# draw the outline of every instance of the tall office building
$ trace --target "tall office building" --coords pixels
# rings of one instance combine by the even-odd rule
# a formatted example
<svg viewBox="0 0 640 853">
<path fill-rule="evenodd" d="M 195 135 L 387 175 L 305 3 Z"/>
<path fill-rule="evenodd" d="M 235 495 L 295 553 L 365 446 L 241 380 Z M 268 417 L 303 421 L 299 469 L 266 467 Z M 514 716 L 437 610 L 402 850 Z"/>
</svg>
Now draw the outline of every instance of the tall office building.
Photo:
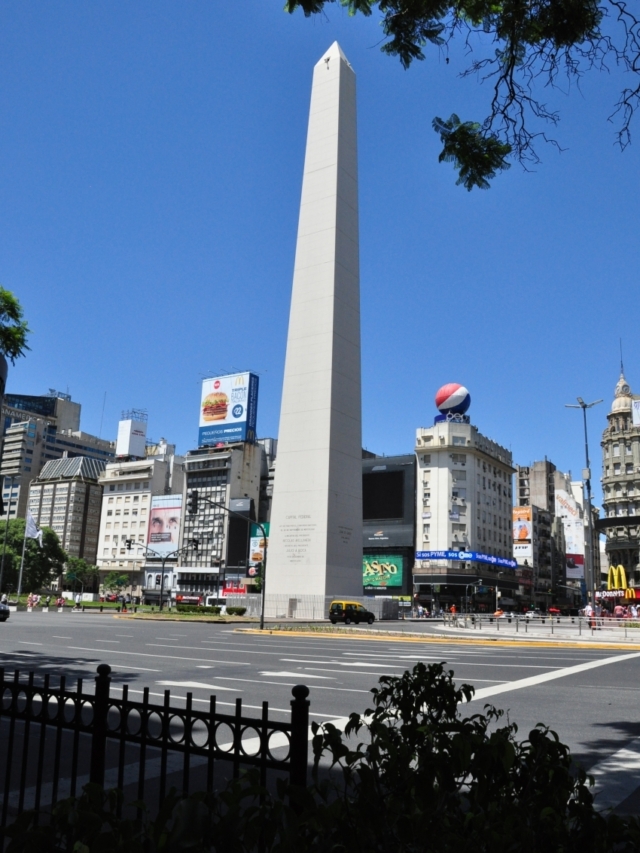
<svg viewBox="0 0 640 853">
<path fill-rule="evenodd" d="M 3 478 L 3 497 L 9 518 L 25 517 L 30 483 L 38 476 L 48 461 L 65 457 L 85 457 L 106 463 L 111 461 L 115 454 L 115 443 L 85 433 L 80 430 L 80 404 L 73 402 L 69 396 L 52 390 L 49 395 L 39 396 L 6 394 L 2 410 L 4 435 L 0 465 L 0 474 Z"/>
<path fill-rule="evenodd" d="M 287 345 L 271 522 L 267 598 L 272 594 L 357 595 L 362 591 L 362 466 L 358 202 L 355 73 L 337 43 L 333 44 L 314 68 Z"/>
</svg>

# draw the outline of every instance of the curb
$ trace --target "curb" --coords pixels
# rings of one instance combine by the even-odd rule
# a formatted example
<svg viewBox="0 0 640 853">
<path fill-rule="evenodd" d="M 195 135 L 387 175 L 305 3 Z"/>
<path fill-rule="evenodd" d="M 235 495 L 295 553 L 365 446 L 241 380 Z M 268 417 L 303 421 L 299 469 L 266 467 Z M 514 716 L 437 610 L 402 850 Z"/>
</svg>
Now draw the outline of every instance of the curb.
<svg viewBox="0 0 640 853">
<path fill-rule="evenodd" d="M 267 634 L 283 636 L 300 637 L 311 637 L 319 639 L 347 639 L 369 640 L 375 642 L 388 642 L 392 640 L 396 642 L 414 643 L 449 644 L 512 647 L 573 648 L 596 649 L 616 649 L 634 651 L 638 651 L 638 644 L 590 642 L 589 643 L 566 640 L 553 641 L 532 639 L 527 641 L 517 640 L 483 638 L 479 639 L 456 636 L 446 637 L 436 636 L 429 634 L 399 634 L 395 632 L 376 632 L 377 636 L 372 633 L 361 633 L 351 632 L 347 633 L 317 632 L 299 630 L 289 631 L 266 628 L 262 631 L 252 628 L 234 630 L 239 633 L 256 634 L 263 635 Z"/>
</svg>

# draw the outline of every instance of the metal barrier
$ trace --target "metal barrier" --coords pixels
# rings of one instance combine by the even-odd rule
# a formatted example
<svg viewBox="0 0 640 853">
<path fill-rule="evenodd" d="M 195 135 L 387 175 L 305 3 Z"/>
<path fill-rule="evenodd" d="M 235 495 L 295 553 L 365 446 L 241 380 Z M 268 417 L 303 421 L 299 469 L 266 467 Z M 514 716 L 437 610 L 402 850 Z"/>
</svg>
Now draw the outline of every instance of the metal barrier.
<svg viewBox="0 0 640 853">
<path fill-rule="evenodd" d="M 199 790 L 212 791 L 217 761 L 231 763 L 234 778 L 243 766 L 258 767 L 263 786 L 271 769 L 287 775 L 294 786 L 307 786 L 309 689 L 301 684 L 292 689 L 290 722 L 270 720 L 267 701 L 262 703 L 262 713 L 258 718 L 243 715 L 241 699 L 237 698 L 233 715 L 217 712 L 215 695 L 210 697 L 208 710 L 194 710 L 191 692 L 187 694 L 184 708 L 172 704 L 169 690 L 165 690 L 163 704 L 150 704 L 148 687 L 144 689 L 142 701 L 130 700 L 127 685 L 123 685 L 121 698 L 112 695 L 109 665 L 98 665 L 94 693 L 85 692 L 80 678 L 75 689 L 68 689 L 64 675 L 53 689 L 48 673 L 38 685 L 34 673 L 29 671 L 26 682 L 17 669 L 10 679 L 0 668 L 0 736 L 4 747 L 0 752 L 0 778 L 2 806 L 0 828 L 5 828 L 9 819 L 24 810 L 51 805 L 67 796 L 75 796 L 86 782 L 122 789 L 132 785 L 139 803 L 165 800 L 168 774 L 178 774 L 179 784 L 172 786 L 188 794 L 195 769 L 200 774 Z M 277 758 L 273 751 L 286 746 L 286 756 Z"/>
<path fill-rule="evenodd" d="M 488 614 L 463 614 L 454 616 L 448 615 L 443 622 L 450 627 L 472 630 L 485 630 L 508 633 L 529 633 L 562 637 L 601 636 L 611 640 L 618 639 L 632 640 L 640 642 L 640 619 L 629 618 L 599 617 L 544 615 L 538 615 L 528 618 L 522 614 L 506 614 L 500 617 Z"/>
</svg>

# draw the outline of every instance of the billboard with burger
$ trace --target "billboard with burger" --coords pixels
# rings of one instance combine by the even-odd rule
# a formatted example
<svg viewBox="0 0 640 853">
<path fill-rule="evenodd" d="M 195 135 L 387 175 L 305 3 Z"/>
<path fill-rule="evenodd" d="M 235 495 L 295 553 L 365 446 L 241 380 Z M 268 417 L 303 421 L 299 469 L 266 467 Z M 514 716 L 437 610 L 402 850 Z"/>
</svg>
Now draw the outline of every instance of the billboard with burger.
<svg viewBox="0 0 640 853">
<path fill-rule="evenodd" d="M 216 444 L 220 442 L 255 441 L 258 389 L 258 376 L 247 372 L 205 379 L 202 386 L 199 429 L 199 445 Z"/>
</svg>

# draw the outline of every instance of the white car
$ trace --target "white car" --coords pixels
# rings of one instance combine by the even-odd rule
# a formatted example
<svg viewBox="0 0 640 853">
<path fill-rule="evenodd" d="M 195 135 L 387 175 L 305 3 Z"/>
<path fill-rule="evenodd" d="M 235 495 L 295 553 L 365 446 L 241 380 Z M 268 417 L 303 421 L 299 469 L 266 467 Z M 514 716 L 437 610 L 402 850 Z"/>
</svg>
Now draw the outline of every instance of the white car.
<svg viewBox="0 0 640 853">
<path fill-rule="evenodd" d="M 526 619 L 533 619 L 533 618 L 542 616 L 542 614 L 540 610 L 534 609 L 536 610 L 528 610 L 525 615 Z"/>
</svg>

